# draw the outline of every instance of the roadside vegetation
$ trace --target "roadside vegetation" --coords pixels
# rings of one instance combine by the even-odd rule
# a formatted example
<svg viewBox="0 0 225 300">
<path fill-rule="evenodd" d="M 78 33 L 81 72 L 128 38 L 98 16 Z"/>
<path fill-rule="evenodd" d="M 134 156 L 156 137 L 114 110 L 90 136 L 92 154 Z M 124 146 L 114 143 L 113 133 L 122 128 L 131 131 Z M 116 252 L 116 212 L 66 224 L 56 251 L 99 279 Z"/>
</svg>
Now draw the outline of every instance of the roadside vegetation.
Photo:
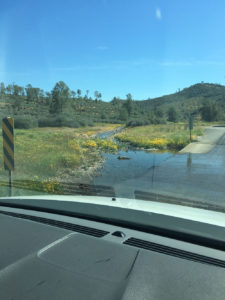
<svg viewBox="0 0 225 300">
<path fill-rule="evenodd" d="M 188 125 L 184 123 L 169 123 L 171 124 L 159 125 L 151 125 L 129 128 L 126 129 L 123 133 L 116 135 L 116 139 L 120 141 L 120 142 L 124 142 L 128 143 L 133 146 L 140 148 L 149 149 L 153 148 L 156 149 L 160 149 L 179 150 L 186 146 L 190 141 L 190 137 L 189 132 Z M 195 125 L 194 129 L 192 132 L 192 140 L 194 141 L 198 138 L 196 137 L 204 134 L 203 126 L 199 125 Z"/>
<path fill-rule="evenodd" d="M 118 149 L 116 143 L 111 140 L 106 140 L 98 138 L 94 138 L 95 135 L 104 131 L 108 131 L 116 128 L 120 125 L 110 124 L 99 124 L 95 127 L 75 128 L 77 129 L 68 128 L 55 128 L 19 129 L 15 129 L 15 170 L 13 173 L 13 178 L 15 182 L 20 181 L 28 188 L 32 190 L 38 190 L 51 193 L 57 193 L 61 191 L 60 186 L 60 182 L 65 181 L 79 182 L 89 178 L 100 168 L 103 160 L 101 153 L 115 153 Z M 3 155 L 0 150 L 0 182 L 8 182 L 8 172 L 4 170 L 3 163 Z M 0 138 L 0 144 L 2 144 L 2 135 Z"/>
</svg>

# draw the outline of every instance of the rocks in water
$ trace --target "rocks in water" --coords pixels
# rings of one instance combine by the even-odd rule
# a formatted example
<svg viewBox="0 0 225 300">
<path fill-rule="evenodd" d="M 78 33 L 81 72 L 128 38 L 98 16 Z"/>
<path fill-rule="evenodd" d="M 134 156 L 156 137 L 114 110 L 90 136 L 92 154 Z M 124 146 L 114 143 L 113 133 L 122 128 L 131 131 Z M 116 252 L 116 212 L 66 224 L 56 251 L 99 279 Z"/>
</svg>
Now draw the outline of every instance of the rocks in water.
<svg viewBox="0 0 225 300">
<path fill-rule="evenodd" d="M 131 158 L 124 156 L 118 156 L 117 159 L 122 160 L 130 160 Z"/>
</svg>

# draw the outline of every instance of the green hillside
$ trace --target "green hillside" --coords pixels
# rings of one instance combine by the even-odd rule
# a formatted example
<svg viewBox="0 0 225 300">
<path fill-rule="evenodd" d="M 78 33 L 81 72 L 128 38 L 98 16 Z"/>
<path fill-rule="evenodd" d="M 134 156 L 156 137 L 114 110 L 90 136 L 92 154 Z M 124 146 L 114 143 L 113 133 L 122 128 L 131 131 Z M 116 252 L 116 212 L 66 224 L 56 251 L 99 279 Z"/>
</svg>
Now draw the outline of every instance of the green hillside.
<svg viewBox="0 0 225 300">
<path fill-rule="evenodd" d="M 162 111 L 162 114 L 168 116 L 168 111 L 172 108 L 176 109 L 177 115 L 177 120 L 186 120 L 190 114 L 199 112 L 205 121 L 225 120 L 225 86 L 220 85 L 216 84 L 203 83 L 199 83 L 191 86 L 182 90 L 176 93 L 172 94 L 149 100 L 135 102 L 139 109 L 140 110 L 147 111 L 158 110 Z M 206 117 L 204 113 L 206 109 L 211 111 L 212 116 Z"/>
<path fill-rule="evenodd" d="M 115 97 L 109 102 L 103 101 L 101 93 L 97 91 L 94 93 L 94 97 L 89 96 L 89 92 L 87 90 L 84 95 L 81 90 L 73 91 L 63 82 L 59 81 L 53 88 L 51 92 L 46 92 L 36 87 L 32 87 L 29 83 L 25 88 L 14 84 L 6 86 L 2 82 L 0 86 L 0 118 L 10 115 L 15 117 L 15 125 L 19 128 L 58 126 L 79 127 L 81 126 L 92 125 L 96 122 L 125 123 L 128 126 L 134 126 L 152 124 L 164 124 L 169 121 L 170 122 L 186 121 L 191 114 L 197 114 L 205 121 L 216 121 L 225 120 L 225 86 L 207 83 L 199 83 L 172 94 L 152 99 L 139 101 L 133 99 L 131 94 L 127 94 L 126 99 L 120 99 Z"/>
</svg>

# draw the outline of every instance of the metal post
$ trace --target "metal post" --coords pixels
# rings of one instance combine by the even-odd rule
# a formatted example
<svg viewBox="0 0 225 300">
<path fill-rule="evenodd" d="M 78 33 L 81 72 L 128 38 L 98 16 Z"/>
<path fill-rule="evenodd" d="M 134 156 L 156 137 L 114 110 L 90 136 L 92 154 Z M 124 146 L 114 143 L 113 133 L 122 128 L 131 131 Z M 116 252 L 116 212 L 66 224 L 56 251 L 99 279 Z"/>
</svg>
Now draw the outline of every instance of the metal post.
<svg viewBox="0 0 225 300">
<path fill-rule="evenodd" d="M 12 195 L 12 173 L 10 169 L 9 171 L 9 197 L 13 196 Z"/>
<path fill-rule="evenodd" d="M 193 122 L 193 117 L 191 114 L 189 118 L 189 123 L 190 137 L 190 142 L 192 142 L 192 136 Z"/>
</svg>

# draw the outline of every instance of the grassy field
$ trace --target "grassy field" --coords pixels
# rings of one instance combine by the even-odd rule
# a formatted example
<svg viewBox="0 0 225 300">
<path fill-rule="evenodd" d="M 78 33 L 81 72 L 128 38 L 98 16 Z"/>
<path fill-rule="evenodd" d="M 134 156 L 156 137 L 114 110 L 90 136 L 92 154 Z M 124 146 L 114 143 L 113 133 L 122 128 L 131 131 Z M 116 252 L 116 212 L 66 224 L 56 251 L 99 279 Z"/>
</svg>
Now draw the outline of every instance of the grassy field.
<svg viewBox="0 0 225 300">
<path fill-rule="evenodd" d="M 14 195 L 34 194 L 35 190 L 48 193 L 62 193 L 62 182 L 80 182 L 84 183 L 89 181 L 97 172 L 103 161 L 102 152 L 109 153 L 117 153 L 119 145 L 111 139 L 103 139 L 94 137 L 96 134 L 114 130 L 122 125 L 116 124 L 104 124 L 100 123 L 92 127 L 70 128 L 41 128 L 21 130 L 15 129 L 15 170 L 13 173 L 14 182 L 22 181 L 27 191 L 26 193 L 22 190 L 15 191 Z M 122 134 L 117 134 L 116 138 L 120 141 L 128 143 L 136 147 L 148 149 L 150 148 L 163 149 L 179 150 L 189 143 L 189 132 L 188 125 L 183 123 L 176 124 L 154 125 L 143 126 L 125 129 Z M 3 154 L 0 150 L 0 185 L 8 182 L 8 172 L 4 170 L 3 163 Z M 195 124 L 192 136 L 194 140 L 204 132 L 204 127 L 212 124 L 208 123 Z M 0 196 L 7 196 L 8 189 L 0 187 Z M 2 145 L 2 136 L 0 136 L 0 142 Z"/>
<path fill-rule="evenodd" d="M 184 123 L 170 123 L 172 124 L 158 125 L 151 125 L 129 128 L 126 129 L 123 133 L 116 135 L 117 139 L 122 142 L 126 142 L 134 146 L 147 149 L 154 148 L 159 149 L 163 149 L 180 150 L 190 142 L 190 137 L 188 125 Z M 197 137 L 203 135 L 205 123 L 203 127 L 201 124 L 196 124 L 192 133 L 192 139 L 196 141 Z"/>
<path fill-rule="evenodd" d="M 47 192 L 55 192 L 60 191 L 58 182 L 70 180 L 74 182 L 80 178 L 91 176 L 90 171 L 94 172 L 98 168 L 102 161 L 101 152 L 117 152 L 117 144 L 110 140 L 105 140 L 93 137 L 95 134 L 116 129 L 119 125 L 111 124 L 98 124 L 94 127 L 76 128 L 42 128 L 23 130 L 15 129 L 15 170 L 13 174 L 14 181 L 20 180 L 27 181 L 28 188 L 33 189 L 37 188 Z M 8 176 L 8 172 L 4 170 L 3 163 L 3 155 L 1 150 L 0 155 L 0 181 L 7 181 Z M 0 136 L 0 142 L 2 145 L 2 136 Z"/>
</svg>

